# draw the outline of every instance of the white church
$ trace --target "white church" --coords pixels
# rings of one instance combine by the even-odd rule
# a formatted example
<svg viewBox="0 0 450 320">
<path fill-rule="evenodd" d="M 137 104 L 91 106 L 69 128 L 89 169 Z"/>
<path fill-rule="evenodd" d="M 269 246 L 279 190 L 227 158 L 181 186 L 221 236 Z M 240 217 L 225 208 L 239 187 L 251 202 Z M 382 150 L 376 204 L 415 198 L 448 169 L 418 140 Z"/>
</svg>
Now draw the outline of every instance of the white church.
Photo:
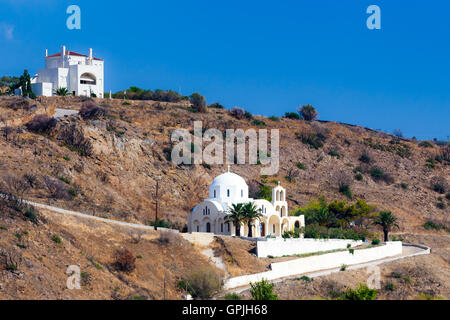
<svg viewBox="0 0 450 320">
<path fill-rule="evenodd" d="M 37 74 L 31 79 L 32 92 L 37 96 L 51 96 L 56 95 L 56 90 L 62 88 L 66 88 L 71 95 L 103 98 L 104 94 L 104 61 L 93 56 L 93 50 L 89 48 L 89 54 L 86 55 L 66 50 L 66 46 L 62 46 L 61 52 L 52 55 L 48 55 L 48 50 L 46 50 L 45 57 L 45 69 L 39 70 Z"/>
<path fill-rule="evenodd" d="M 269 237 L 281 237 L 285 231 L 289 231 L 298 228 L 305 227 L 304 216 L 289 216 L 288 211 L 288 205 L 286 199 L 286 190 L 280 184 L 272 189 L 272 202 L 262 199 L 255 199 L 249 198 L 249 189 L 247 184 L 243 178 L 234 173 L 230 172 L 230 167 L 227 172 L 215 178 L 209 188 L 209 198 L 198 204 L 188 216 L 188 232 L 194 232 L 211 233 L 219 235 L 228 235 L 232 236 L 236 235 L 235 227 L 232 222 L 227 222 L 226 217 L 232 204 L 245 203 L 249 202 L 254 203 L 256 208 L 260 211 L 263 216 L 261 219 L 253 222 L 253 237 L 258 238 Z M 241 236 L 248 236 L 248 227 L 246 223 L 242 223 L 240 230 Z"/>
</svg>

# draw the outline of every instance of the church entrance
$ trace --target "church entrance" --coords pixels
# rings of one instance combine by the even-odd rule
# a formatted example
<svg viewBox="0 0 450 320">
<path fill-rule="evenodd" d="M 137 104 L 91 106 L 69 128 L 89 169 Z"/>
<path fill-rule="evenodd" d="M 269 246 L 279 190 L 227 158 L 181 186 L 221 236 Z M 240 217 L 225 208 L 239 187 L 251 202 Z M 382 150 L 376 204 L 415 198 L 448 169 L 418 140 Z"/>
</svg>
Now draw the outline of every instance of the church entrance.
<svg viewBox="0 0 450 320">
<path fill-rule="evenodd" d="M 211 233 L 211 224 L 208 222 L 206 225 L 206 231 L 207 233 Z"/>
</svg>

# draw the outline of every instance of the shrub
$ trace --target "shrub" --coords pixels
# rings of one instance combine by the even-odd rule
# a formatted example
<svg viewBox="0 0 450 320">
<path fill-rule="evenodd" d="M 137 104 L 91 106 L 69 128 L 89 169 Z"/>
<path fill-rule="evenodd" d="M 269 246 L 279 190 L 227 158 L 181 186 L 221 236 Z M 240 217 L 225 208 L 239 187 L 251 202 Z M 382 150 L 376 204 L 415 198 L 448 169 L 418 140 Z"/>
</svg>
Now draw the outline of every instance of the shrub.
<svg viewBox="0 0 450 320">
<path fill-rule="evenodd" d="M 264 121 L 258 119 L 254 119 L 253 121 L 253 125 L 260 126 L 264 126 L 265 128 L 266 124 Z"/>
<path fill-rule="evenodd" d="M 369 155 L 367 155 L 369 154 L 365 152 L 360 156 L 359 161 L 364 163 L 369 164 L 371 163 L 371 159 Z"/>
<path fill-rule="evenodd" d="M 47 115 L 36 115 L 30 122 L 26 124 L 26 128 L 30 131 L 34 132 L 35 133 L 49 133 L 49 131 L 55 127 L 57 122 L 55 118 L 46 116 Z"/>
<path fill-rule="evenodd" d="M 272 291 L 274 287 L 273 283 L 269 283 L 267 280 L 263 279 L 262 281 L 255 283 L 250 283 L 251 288 L 250 291 L 253 300 L 260 300 L 258 301 L 267 300 L 278 300 L 278 295 Z"/>
<path fill-rule="evenodd" d="M 189 98 L 190 101 L 192 105 L 193 110 L 196 112 L 205 113 L 207 110 L 206 105 L 207 105 L 205 97 L 195 92 Z"/>
<path fill-rule="evenodd" d="M 313 281 L 313 279 L 307 276 L 303 276 L 298 279 L 309 283 Z"/>
<path fill-rule="evenodd" d="M 332 150 L 327 154 L 333 157 L 335 157 L 339 159 L 340 159 L 341 155 L 335 150 Z"/>
<path fill-rule="evenodd" d="M 43 184 L 45 188 L 53 199 L 62 199 L 69 200 L 69 196 L 67 187 L 65 184 L 58 180 L 53 179 L 47 176 L 46 175 L 43 179 Z"/>
<path fill-rule="evenodd" d="M 308 132 L 303 132 L 301 133 L 296 133 L 297 138 L 301 140 L 303 144 L 306 144 L 317 150 L 323 147 L 325 138 L 314 133 Z"/>
<path fill-rule="evenodd" d="M 370 289 L 367 285 L 360 284 L 358 289 L 354 290 L 350 288 L 345 292 L 343 300 L 375 300 L 376 297 L 378 293 L 378 291 L 374 289 Z"/>
<path fill-rule="evenodd" d="M 298 162 L 296 165 L 298 169 L 302 170 L 306 170 L 306 169 L 305 165 L 301 162 Z"/>
<path fill-rule="evenodd" d="M 316 110 L 313 106 L 309 105 L 306 105 L 298 109 L 298 111 L 300 115 L 304 120 L 308 121 L 312 121 L 317 119 L 318 118 L 318 114 Z"/>
<path fill-rule="evenodd" d="M 270 116 L 269 119 L 269 120 L 274 121 L 280 121 L 279 117 L 274 116 Z"/>
<path fill-rule="evenodd" d="M 344 264 L 343 264 L 340 269 L 340 271 L 345 271 L 346 270 L 348 266 Z"/>
<path fill-rule="evenodd" d="M 346 196 L 347 198 L 352 199 L 353 199 L 353 195 L 351 191 L 350 186 L 346 184 L 342 184 L 339 188 L 339 192 Z"/>
<path fill-rule="evenodd" d="M 241 119 L 245 118 L 245 110 L 241 108 L 237 107 L 233 107 L 231 111 L 231 115 L 235 117 L 237 119 Z"/>
<path fill-rule="evenodd" d="M 210 268 L 203 269 L 192 272 L 187 280 L 188 286 L 191 290 L 190 293 L 193 297 L 197 297 L 204 300 L 209 299 L 215 294 L 221 290 L 222 284 L 222 280 L 219 274 L 215 270 Z"/>
<path fill-rule="evenodd" d="M 355 179 L 358 181 L 362 181 L 363 179 L 363 175 L 360 173 L 359 173 L 355 175 Z"/>
<path fill-rule="evenodd" d="M 376 180 L 381 180 L 384 176 L 384 172 L 381 168 L 375 167 L 373 167 L 370 171 L 371 176 Z"/>
<path fill-rule="evenodd" d="M 85 138 L 83 130 L 75 125 L 69 127 L 65 127 L 61 132 L 58 138 L 63 141 L 65 147 L 74 152 L 76 152 L 81 156 L 85 156 L 87 157 L 92 155 L 93 149 L 92 145 L 89 139 Z"/>
<path fill-rule="evenodd" d="M 427 141 L 423 141 L 419 143 L 419 146 L 425 148 L 434 148 L 434 146 L 431 142 Z"/>
<path fill-rule="evenodd" d="M 296 120 L 300 120 L 301 118 L 299 114 L 291 112 L 287 112 L 286 114 L 285 112 L 285 118 Z"/>
<path fill-rule="evenodd" d="M 446 195 L 446 199 L 450 201 L 450 193 L 447 193 Z"/>
<path fill-rule="evenodd" d="M 175 233 L 170 231 L 163 231 L 165 232 L 161 232 L 158 239 L 159 243 L 164 244 L 169 244 L 175 242 L 175 241 L 177 237 Z"/>
<path fill-rule="evenodd" d="M 219 103 L 215 102 L 217 103 L 213 103 L 208 106 L 210 108 L 220 109 L 224 109 L 224 106 Z"/>
<path fill-rule="evenodd" d="M 372 245 L 379 245 L 380 244 L 380 240 L 378 239 L 373 239 L 372 241 Z"/>
<path fill-rule="evenodd" d="M 236 293 L 227 293 L 225 296 L 225 300 L 242 300 L 242 297 L 240 296 Z"/>
<path fill-rule="evenodd" d="M 88 100 L 83 103 L 79 113 L 84 120 L 91 119 L 95 119 L 105 115 L 106 114 L 106 110 L 100 107 L 94 102 L 90 100 Z"/>
<path fill-rule="evenodd" d="M 27 206 L 25 209 L 25 211 L 24 216 L 31 221 L 36 223 L 38 220 L 37 212 L 35 208 L 31 206 Z"/>
<path fill-rule="evenodd" d="M 62 240 L 59 236 L 53 235 L 51 239 L 53 239 L 51 240 L 58 244 L 62 242 Z"/>
<path fill-rule="evenodd" d="M 400 186 L 403 190 L 407 190 L 408 189 L 408 185 L 405 183 L 401 183 Z"/>
<path fill-rule="evenodd" d="M 433 186 L 433 190 L 438 193 L 440 194 L 444 194 L 446 190 L 445 191 L 445 186 L 439 183 L 435 183 Z"/>
<path fill-rule="evenodd" d="M 136 266 L 135 264 L 136 258 L 128 249 L 124 249 L 120 250 L 117 250 L 115 254 L 115 266 L 117 270 L 127 272 L 131 272 L 135 270 Z"/>
<path fill-rule="evenodd" d="M 435 160 L 431 158 L 430 158 L 426 160 L 425 167 L 432 169 L 434 169 L 436 165 L 435 164 Z"/>
<path fill-rule="evenodd" d="M 390 282 L 385 285 L 385 290 L 388 291 L 393 291 L 395 290 L 395 286 L 394 283 Z"/>
<path fill-rule="evenodd" d="M 436 205 L 437 208 L 443 210 L 447 207 L 446 206 L 443 202 L 438 202 Z"/>
</svg>

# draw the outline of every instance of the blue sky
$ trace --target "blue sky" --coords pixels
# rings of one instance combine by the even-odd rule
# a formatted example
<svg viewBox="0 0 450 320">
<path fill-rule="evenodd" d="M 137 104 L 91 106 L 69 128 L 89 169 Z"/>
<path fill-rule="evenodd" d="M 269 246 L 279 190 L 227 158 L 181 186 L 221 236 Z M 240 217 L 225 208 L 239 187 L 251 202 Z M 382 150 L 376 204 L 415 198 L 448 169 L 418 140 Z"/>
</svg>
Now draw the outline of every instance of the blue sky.
<svg viewBox="0 0 450 320">
<path fill-rule="evenodd" d="M 47 47 L 50 54 L 58 52 L 64 43 L 70 50 L 87 54 L 90 47 L 94 48 L 94 55 L 105 60 L 105 90 L 118 91 L 133 85 L 150 89 L 173 89 L 187 95 L 196 91 L 206 96 L 208 102 L 220 102 L 227 107 L 240 106 L 255 114 L 280 116 L 289 111 L 295 111 L 298 105 L 311 104 L 318 109 L 321 119 L 357 124 L 390 132 L 398 127 L 408 137 L 448 139 L 450 130 L 450 2 L 445 0 L 424 1 L 304 0 L 282 1 L 248 0 L 208 1 L 188 0 L 133 1 L 0 0 L 0 75 L 21 74 L 26 67 L 33 74 L 44 65 L 44 52 Z M 372 4 L 380 5 L 382 16 L 382 30 L 368 30 L 366 26 L 366 8 Z M 66 8 L 72 4 L 81 6 L 82 30 L 68 30 Z"/>
</svg>

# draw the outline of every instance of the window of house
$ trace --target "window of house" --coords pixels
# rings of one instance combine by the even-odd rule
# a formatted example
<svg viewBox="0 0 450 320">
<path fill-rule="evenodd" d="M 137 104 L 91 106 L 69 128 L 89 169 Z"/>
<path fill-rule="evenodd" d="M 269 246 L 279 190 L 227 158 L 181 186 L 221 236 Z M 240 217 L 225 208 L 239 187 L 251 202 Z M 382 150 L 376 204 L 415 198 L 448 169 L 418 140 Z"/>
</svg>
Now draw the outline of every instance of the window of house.
<svg viewBox="0 0 450 320">
<path fill-rule="evenodd" d="M 216 190 L 214 190 L 214 198 L 216 198 Z"/>
<path fill-rule="evenodd" d="M 227 193 L 227 197 L 230 197 L 230 190 L 228 188 Z"/>
<path fill-rule="evenodd" d="M 241 197 L 243 197 L 243 190 L 241 190 Z"/>
<path fill-rule="evenodd" d="M 273 225 L 273 233 L 275 233 L 276 232 L 275 227 L 275 225 Z"/>
</svg>

